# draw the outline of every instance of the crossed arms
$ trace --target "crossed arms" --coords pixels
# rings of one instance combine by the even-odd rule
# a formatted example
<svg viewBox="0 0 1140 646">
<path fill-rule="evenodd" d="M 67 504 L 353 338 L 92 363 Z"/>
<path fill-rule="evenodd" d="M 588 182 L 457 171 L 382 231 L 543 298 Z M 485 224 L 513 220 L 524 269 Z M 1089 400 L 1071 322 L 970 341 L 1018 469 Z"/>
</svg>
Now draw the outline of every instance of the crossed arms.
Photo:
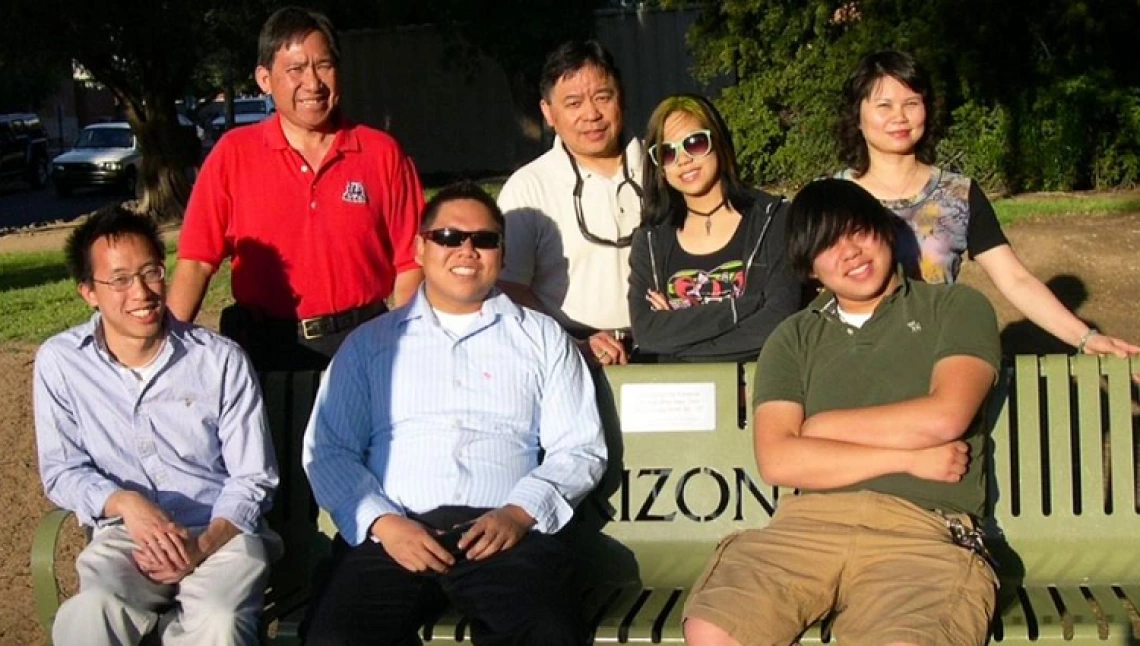
<svg viewBox="0 0 1140 646">
<path fill-rule="evenodd" d="M 970 355 L 952 355 L 939 360 L 933 368 L 929 393 L 923 396 L 884 405 L 827 411 L 805 418 L 803 406 L 797 402 L 778 400 L 761 403 L 755 410 L 754 448 L 762 478 L 772 485 L 818 490 L 839 488 L 887 474 L 904 473 L 923 479 L 951 483 L 958 482 L 967 469 L 969 458 L 967 446 L 961 439 L 984 401 L 995 378 L 994 368 L 984 360 Z"/>
</svg>

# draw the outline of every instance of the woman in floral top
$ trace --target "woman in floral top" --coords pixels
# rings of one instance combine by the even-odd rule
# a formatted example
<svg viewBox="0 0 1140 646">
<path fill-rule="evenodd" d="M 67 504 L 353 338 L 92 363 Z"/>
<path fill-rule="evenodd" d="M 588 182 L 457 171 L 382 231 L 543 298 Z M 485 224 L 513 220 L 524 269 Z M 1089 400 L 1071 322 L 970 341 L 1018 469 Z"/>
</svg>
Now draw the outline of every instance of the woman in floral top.
<svg viewBox="0 0 1140 646">
<path fill-rule="evenodd" d="M 848 168 L 839 175 L 857 183 L 897 214 L 905 225 L 897 251 L 908 272 L 931 283 L 952 283 L 957 280 L 964 252 L 977 261 L 1005 298 L 1033 323 L 1086 354 L 1126 356 L 1140 353 L 1140 347 L 1098 332 L 1071 313 L 1020 261 L 1001 230 L 991 204 L 974 180 L 934 166 L 936 141 L 932 125 L 934 94 L 927 75 L 911 56 L 889 50 L 865 57 L 845 82 L 840 120 L 840 154 Z"/>
</svg>

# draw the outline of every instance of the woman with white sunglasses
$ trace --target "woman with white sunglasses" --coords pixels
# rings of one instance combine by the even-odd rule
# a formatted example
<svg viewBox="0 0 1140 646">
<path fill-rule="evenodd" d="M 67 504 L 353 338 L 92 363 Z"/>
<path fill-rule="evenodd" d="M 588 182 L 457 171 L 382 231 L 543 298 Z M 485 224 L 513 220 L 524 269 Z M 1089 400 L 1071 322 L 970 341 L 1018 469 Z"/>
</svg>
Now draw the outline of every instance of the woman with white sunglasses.
<svg viewBox="0 0 1140 646">
<path fill-rule="evenodd" d="M 801 284 L 788 270 L 784 256 L 786 204 L 782 199 L 742 185 L 732 142 L 721 115 L 707 98 L 695 95 L 674 95 L 662 100 L 650 117 L 645 138 L 642 225 L 633 234 L 629 298 L 633 332 L 640 355 L 656 355 L 660 361 L 743 361 L 753 359 L 774 327 L 800 306 Z"/>
</svg>

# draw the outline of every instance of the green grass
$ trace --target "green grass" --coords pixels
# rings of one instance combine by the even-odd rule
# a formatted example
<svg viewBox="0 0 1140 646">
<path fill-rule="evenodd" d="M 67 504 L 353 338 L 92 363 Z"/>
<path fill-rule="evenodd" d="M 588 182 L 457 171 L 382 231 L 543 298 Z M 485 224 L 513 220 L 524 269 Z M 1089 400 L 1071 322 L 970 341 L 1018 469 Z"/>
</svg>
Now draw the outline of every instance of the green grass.
<svg viewBox="0 0 1140 646">
<path fill-rule="evenodd" d="M 74 282 L 70 278 L 64 265 L 62 252 L 44 252 L 0 255 L 0 311 L 4 312 L 0 328 L 0 343 L 15 340 L 37 342 L 82 320 L 89 315 L 89 309 L 77 294 Z"/>
<path fill-rule="evenodd" d="M 13 342 L 37 343 L 90 317 L 90 310 L 76 293 L 75 286 L 67 274 L 61 251 L 0 254 L 0 339 L 0 343 Z M 1043 217 L 1089 216 L 1140 212 L 1140 193 L 1083 195 L 1029 195 L 995 201 L 994 205 L 1001 223 L 1005 225 L 1021 220 Z M 229 266 L 227 262 L 212 280 L 202 307 L 204 312 L 219 312 L 229 301 Z M 174 247 L 168 244 L 166 261 L 168 267 L 175 268 Z M 483 182 L 484 187 L 496 195 L 502 184 Z M 437 189 L 426 191 L 429 198 Z"/>
<path fill-rule="evenodd" d="M 5 312 L 0 321 L 0 343 L 13 341 L 39 343 L 53 335 L 86 320 L 91 314 L 91 310 L 77 293 L 75 284 L 66 271 L 62 251 L 44 251 L 31 253 L 0 254 L 0 312 Z M 203 304 L 203 311 L 217 312 L 229 302 L 229 266 L 227 262 L 219 271 L 211 283 Z M 168 245 L 166 261 L 168 267 L 175 267 L 176 260 L 173 245 Z"/>
<path fill-rule="evenodd" d="M 1139 193 L 1097 194 L 1085 196 L 1036 194 L 997 200 L 994 204 L 1000 224 L 1005 225 L 1021 220 L 1043 217 L 1070 216 L 1090 216 L 1140 212 L 1140 194 Z"/>
<path fill-rule="evenodd" d="M 216 273 L 211 282 L 203 299 L 202 312 L 219 312 L 226 306 L 232 304 L 233 300 L 230 291 L 230 262 L 226 260 Z M 168 266 L 175 262 L 174 258 L 168 257 Z"/>
<path fill-rule="evenodd" d="M 91 315 L 91 310 L 76 293 L 76 288 L 65 268 L 62 251 L 42 251 L 44 252 L 0 254 L 0 333 L 0 343 L 15 342 L 39 343 L 51 336 L 85 320 Z M 210 282 L 202 307 L 203 313 L 216 313 L 233 301 L 230 295 L 230 267 L 227 261 Z M 499 181 L 482 181 L 478 183 L 493 196 L 497 196 L 503 184 Z M 166 267 L 176 271 L 175 245 L 167 243 Z M 425 198 L 430 199 L 440 188 L 431 188 L 425 191 Z"/>
</svg>

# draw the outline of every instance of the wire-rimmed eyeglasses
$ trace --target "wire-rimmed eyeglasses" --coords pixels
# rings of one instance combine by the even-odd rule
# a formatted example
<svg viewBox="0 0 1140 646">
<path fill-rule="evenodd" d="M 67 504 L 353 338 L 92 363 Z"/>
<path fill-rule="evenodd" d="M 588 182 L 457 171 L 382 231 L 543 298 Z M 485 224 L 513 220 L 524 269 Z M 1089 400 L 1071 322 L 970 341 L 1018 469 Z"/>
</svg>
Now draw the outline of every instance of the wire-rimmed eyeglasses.
<svg viewBox="0 0 1140 646">
<path fill-rule="evenodd" d="M 164 265 L 151 265 L 133 273 L 122 273 L 116 274 L 108 280 L 103 280 L 92 278 L 92 282 L 105 285 L 113 291 L 120 292 L 124 292 L 131 288 L 136 278 L 140 278 L 144 284 L 154 284 L 162 282 L 165 277 L 166 271 Z"/>
</svg>

